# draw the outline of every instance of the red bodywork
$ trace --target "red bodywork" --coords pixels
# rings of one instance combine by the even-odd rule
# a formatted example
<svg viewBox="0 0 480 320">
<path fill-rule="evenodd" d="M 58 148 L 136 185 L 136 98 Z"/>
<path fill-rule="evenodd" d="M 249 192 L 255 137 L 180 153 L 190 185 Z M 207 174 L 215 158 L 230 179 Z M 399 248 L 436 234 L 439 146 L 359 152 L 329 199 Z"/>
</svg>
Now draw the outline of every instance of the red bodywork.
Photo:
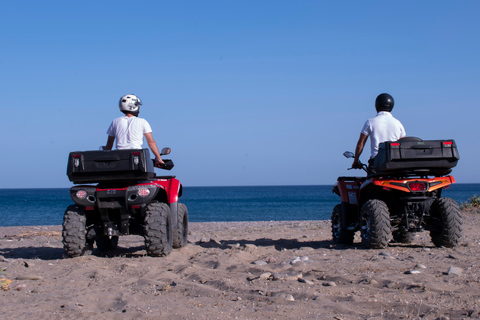
<svg viewBox="0 0 480 320">
<path fill-rule="evenodd" d="M 156 199 L 161 202 L 165 202 L 170 205 L 178 202 L 179 198 L 182 193 L 182 186 L 179 180 L 174 178 L 174 176 L 170 176 L 166 177 L 157 177 L 152 180 L 116 188 L 112 187 L 93 186 L 81 185 L 72 187 L 70 192 L 73 200 L 86 208 L 84 209 L 89 211 L 94 210 L 99 204 L 100 200 L 105 198 L 105 194 L 107 194 L 106 199 L 115 198 L 124 198 L 131 194 L 136 192 L 144 187 L 151 190 L 155 189 L 159 192 L 153 193 L 149 196 L 143 198 L 139 197 L 135 200 L 129 201 L 125 200 L 129 208 L 138 209 L 142 203 L 144 204 Z M 78 199 L 75 195 L 78 190 L 85 190 L 87 196 L 92 194 L 94 200 L 90 201 L 83 199 Z M 112 206 L 111 208 L 118 207 L 119 206 Z M 101 193 L 103 197 L 99 197 Z"/>
<path fill-rule="evenodd" d="M 338 182 L 337 180 L 336 186 L 338 189 L 340 197 L 342 202 L 349 203 L 354 205 L 358 205 L 358 200 L 359 196 L 360 188 L 362 184 L 365 179 L 360 178 L 352 180 L 345 180 L 340 177 Z"/>
<path fill-rule="evenodd" d="M 166 191 L 169 205 L 170 204 L 176 202 L 178 202 L 181 190 L 181 186 L 180 181 L 174 178 L 170 178 L 166 179 L 158 179 L 152 182 Z"/>
</svg>

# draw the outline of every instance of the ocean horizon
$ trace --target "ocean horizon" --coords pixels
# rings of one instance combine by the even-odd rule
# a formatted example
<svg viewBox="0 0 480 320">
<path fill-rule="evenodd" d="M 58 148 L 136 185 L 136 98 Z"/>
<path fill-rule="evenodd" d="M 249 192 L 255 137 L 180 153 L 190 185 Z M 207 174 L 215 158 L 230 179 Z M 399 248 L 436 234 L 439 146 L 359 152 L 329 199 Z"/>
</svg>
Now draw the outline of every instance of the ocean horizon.
<svg viewBox="0 0 480 320">
<path fill-rule="evenodd" d="M 280 221 L 303 220 L 329 220 L 334 206 L 340 202 L 340 198 L 332 192 L 333 185 L 286 185 L 284 186 L 210 186 L 204 187 L 190 186 L 184 186 L 183 196 L 179 199 L 188 209 L 190 222 L 221 222 L 244 221 Z M 5 226 L 62 225 L 64 210 L 73 203 L 69 194 L 69 188 L 17 188 L 13 189 L 0 189 L 0 226 Z M 480 183 L 458 183 L 443 191 L 442 196 L 452 198 L 460 204 L 466 202 L 472 197 L 480 194 Z"/>
</svg>

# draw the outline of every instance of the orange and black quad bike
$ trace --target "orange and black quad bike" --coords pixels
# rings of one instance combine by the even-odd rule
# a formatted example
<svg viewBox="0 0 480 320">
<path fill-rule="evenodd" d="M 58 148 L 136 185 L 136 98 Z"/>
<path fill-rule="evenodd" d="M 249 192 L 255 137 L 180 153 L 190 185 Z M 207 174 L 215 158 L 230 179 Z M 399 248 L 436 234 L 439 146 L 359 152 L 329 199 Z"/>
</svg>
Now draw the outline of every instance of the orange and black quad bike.
<svg viewBox="0 0 480 320">
<path fill-rule="evenodd" d="M 341 197 L 341 203 L 335 206 L 331 217 L 333 241 L 337 244 L 353 244 L 355 232 L 360 231 L 363 245 L 367 248 L 384 248 L 392 241 L 407 243 L 412 242 L 416 232 L 429 231 L 434 246 L 455 247 L 462 235 L 462 219 L 459 207 L 454 199 L 442 197 L 442 190 L 447 188 L 456 181 L 450 174 L 452 168 L 456 166 L 459 158 L 455 140 L 423 140 L 413 137 L 407 137 L 394 142 L 385 142 L 380 144 L 379 152 L 374 161 L 373 172 L 366 177 L 339 177 L 332 191 Z M 354 156 L 350 151 L 343 154 L 350 159 Z M 363 165 L 365 172 L 367 167 Z"/>
</svg>

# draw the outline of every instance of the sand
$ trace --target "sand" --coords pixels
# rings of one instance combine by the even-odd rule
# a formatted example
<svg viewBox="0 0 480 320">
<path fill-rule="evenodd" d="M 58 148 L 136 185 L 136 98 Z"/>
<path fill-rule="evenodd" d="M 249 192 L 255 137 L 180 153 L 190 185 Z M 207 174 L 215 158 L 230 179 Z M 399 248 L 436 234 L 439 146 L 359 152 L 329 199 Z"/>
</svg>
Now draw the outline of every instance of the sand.
<svg viewBox="0 0 480 320">
<path fill-rule="evenodd" d="M 142 236 L 120 236 L 119 248 L 105 255 L 94 250 L 90 255 L 65 259 L 61 239 L 61 226 L 13 227 L 0 227 L 0 284 L 4 285 L 0 292 L 0 318 L 5 319 L 313 319 L 462 319 L 480 318 L 480 214 L 464 212 L 464 235 L 459 246 L 452 249 L 434 247 L 427 232 L 418 233 L 413 244 L 392 244 L 384 250 L 365 250 L 357 234 L 354 246 L 336 246 L 331 241 L 330 221 L 318 221 L 211 223 L 190 223 L 189 245 L 174 251 L 168 257 L 156 258 L 146 256 Z"/>
</svg>

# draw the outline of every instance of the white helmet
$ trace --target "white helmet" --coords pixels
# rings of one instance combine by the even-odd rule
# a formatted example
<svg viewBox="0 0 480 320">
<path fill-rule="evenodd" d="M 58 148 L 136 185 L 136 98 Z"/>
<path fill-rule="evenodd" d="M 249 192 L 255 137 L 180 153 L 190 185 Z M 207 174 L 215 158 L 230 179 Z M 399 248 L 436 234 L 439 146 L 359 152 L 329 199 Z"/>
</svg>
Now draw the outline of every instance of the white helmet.
<svg viewBox="0 0 480 320">
<path fill-rule="evenodd" d="M 138 97 L 133 94 L 129 94 L 121 97 L 119 103 L 119 107 L 121 112 L 126 113 L 131 113 L 138 116 L 140 105 L 141 107 L 142 103 L 139 97 Z"/>
</svg>

